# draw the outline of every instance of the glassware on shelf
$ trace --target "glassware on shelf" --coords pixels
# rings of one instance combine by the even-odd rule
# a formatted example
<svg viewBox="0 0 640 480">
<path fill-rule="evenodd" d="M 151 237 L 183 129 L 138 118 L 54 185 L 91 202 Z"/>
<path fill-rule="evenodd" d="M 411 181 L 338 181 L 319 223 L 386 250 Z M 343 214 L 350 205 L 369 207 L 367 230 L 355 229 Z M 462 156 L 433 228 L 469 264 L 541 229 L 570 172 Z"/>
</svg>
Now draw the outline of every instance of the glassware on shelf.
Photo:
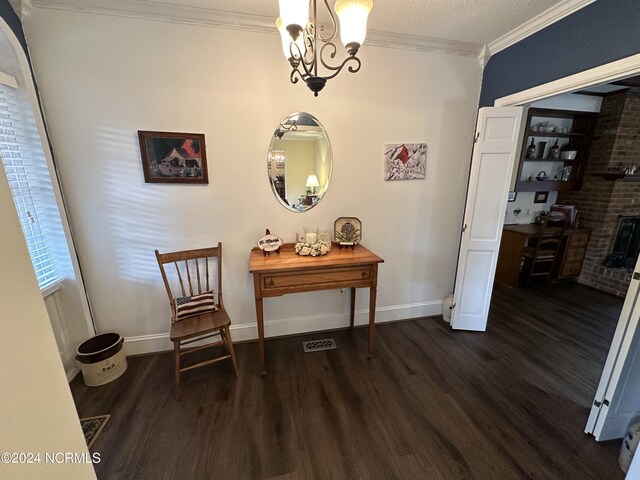
<svg viewBox="0 0 640 480">
<path fill-rule="evenodd" d="M 526 158 L 529 159 L 535 159 L 536 155 L 536 153 L 535 138 L 532 138 L 530 144 L 527 149 L 526 154 Z"/>
</svg>

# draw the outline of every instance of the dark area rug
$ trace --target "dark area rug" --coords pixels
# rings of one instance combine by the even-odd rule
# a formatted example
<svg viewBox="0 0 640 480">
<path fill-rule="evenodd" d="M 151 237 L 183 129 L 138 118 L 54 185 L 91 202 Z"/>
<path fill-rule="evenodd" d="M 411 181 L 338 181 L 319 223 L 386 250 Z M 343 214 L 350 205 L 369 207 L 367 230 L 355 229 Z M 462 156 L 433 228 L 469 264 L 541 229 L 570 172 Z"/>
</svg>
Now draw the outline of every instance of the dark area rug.
<svg viewBox="0 0 640 480">
<path fill-rule="evenodd" d="M 111 415 L 108 414 L 106 415 L 97 416 L 85 418 L 80 419 L 80 421 L 85 438 L 88 448 L 92 448 L 91 447 L 105 426 Z"/>
</svg>

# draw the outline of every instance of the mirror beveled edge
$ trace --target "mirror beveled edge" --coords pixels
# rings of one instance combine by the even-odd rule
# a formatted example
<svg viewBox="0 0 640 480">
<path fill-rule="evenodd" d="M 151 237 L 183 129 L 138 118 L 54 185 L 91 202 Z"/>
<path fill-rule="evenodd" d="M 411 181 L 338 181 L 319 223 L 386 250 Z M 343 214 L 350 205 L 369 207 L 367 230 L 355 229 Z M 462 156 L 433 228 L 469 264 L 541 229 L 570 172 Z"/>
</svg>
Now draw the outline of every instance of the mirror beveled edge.
<svg viewBox="0 0 640 480">
<path fill-rule="evenodd" d="M 281 121 L 272 135 L 267 158 L 267 175 L 273 194 L 281 205 L 290 211 L 300 213 L 307 211 L 316 206 L 322 199 L 328 190 L 333 168 L 333 158 L 331 145 L 326 130 L 314 116 L 306 112 L 293 112 Z M 319 187 L 306 187 L 311 175 L 316 175 Z"/>
</svg>

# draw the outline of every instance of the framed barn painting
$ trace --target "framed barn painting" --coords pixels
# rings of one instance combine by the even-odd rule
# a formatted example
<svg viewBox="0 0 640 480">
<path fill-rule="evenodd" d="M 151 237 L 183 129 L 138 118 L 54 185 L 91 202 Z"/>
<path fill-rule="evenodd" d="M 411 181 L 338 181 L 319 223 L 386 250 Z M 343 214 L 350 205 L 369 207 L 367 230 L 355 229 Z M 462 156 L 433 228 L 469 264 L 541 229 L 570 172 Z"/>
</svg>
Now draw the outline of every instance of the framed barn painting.
<svg viewBox="0 0 640 480">
<path fill-rule="evenodd" d="M 204 134 L 178 133 L 146 131 L 138 131 L 144 177 L 146 183 L 208 184 L 208 175 Z"/>
<path fill-rule="evenodd" d="M 385 144 L 384 151 L 384 170 L 385 180 L 397 180 L 424 179 L 426 176 L 426 165 L 427 143 L 406 143 L 404 144 Z"/>
</svg>

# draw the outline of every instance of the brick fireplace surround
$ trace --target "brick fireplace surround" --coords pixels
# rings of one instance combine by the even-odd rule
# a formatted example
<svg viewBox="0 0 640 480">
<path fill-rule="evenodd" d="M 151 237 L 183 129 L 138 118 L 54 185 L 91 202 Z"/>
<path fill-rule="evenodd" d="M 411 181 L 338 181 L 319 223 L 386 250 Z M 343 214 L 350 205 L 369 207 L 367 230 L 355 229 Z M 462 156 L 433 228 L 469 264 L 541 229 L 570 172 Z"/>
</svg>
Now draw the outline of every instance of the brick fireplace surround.
<svg viewBox="0 0 640 480">
<path fill-rule="evenodd" d="M 632 274 L 624 268 L 608 268 L 601 265 L 611 251 L 618 229 L 620 215 L 640 215 L 640 88 L 634 88 L 604 97 L 601 110 L 597 120 L 582 188 L 578 191 L 559 193 L 557 204 L 575 204 L 581 217 L 581 226 L 591 227 L 593 230 L 580 277 L 577 281 L 620 296 L 625 296 Z M 627 164 L 635 164 L 638 168 L 636 175 L 623 177 L 621 173 Z"/>
</svg>

